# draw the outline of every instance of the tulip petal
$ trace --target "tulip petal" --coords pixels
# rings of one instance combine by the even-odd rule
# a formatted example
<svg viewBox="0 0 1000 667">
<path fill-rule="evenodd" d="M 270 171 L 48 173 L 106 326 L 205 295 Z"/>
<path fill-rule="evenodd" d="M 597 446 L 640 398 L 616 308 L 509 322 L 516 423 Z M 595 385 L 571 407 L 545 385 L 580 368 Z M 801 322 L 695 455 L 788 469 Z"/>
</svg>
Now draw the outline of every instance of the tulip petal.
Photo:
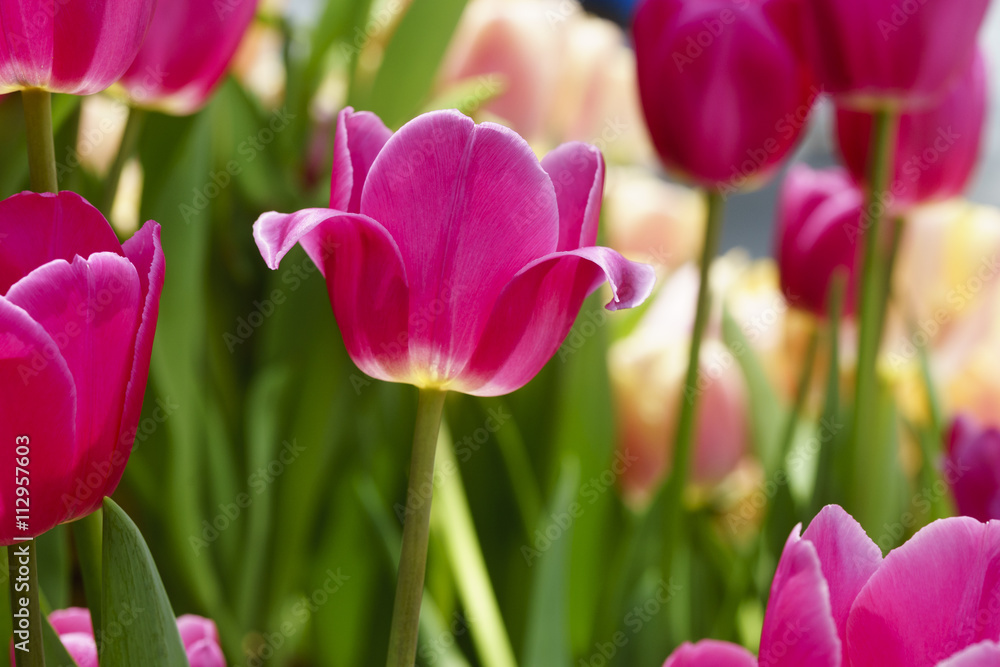
<svg viewBox="0 0 1000 667">
<path fill-rule="evenodd" d="M 201 640 L 186 649 L 189 667 L 226 667 L 225 658 L 217 642 L 206 640 Z"/>
<path fill-rule="evenodd" d="M 993 518 L 1000 518 L 1000 430 L 991 427 L 982 428 L 966 415 L 958 415 L 947 437 L 948 457 L 945 476 L 948 480 L 960 514 L 985 522 Z"/>
<path fill-rule="evenodd" d="M 71 261 L 76 254 L 85 258 L 96 252 L 110 252 L 122 255 L 122 249 L 111 227 L 101 213 L 83 198 L 73 192 L 49 193 L 37 193 L 25 192 L 0 201 L 0 294 L 6 293 L 10 286 L 36 268 L 56 259 Z"/>
<path fill-rule="evenodd" d="M 132 450 L 147 384 L 153 341 L 158 319 L 159 305 L 165 274 L 165 260 L 160 240 L 160 225 L 149 220 L 142 228 L 123 244 L 124 252 L 137 271 L 139 281 L 142 307 L 140 323 L 136 334 L 134 355 L 131 366 L 131 374 L 126 390 L 124 409 L 115 450 L 110 458 L 113 468 L 101 498 L 95 498 L 92 504 L 94 508 L 116 489 Z"/>
<path fill-rule="evenodd" d="M 408 123 L 389 139 L 371 167 L 362 195 L 361 212 L 382 224 L 399 246 L 410 286 L 410 353 L 417 367 L 425 369 L 435 383 L 453 378 L 468 363 L 498 296 L 514 275 L 533 260 L 556 250 L 559 233 L 559 213 L 553 185 L 526 142 L 511 130 L 489 122 L 476 126 L 471 119 L 454 110 L 426 113 Z"/>
<path fill-rule="evenodd" d="M 81 516 L 101 495 L 113 468 L 124 466 L 124 461 L 112 462 L 118 442 L 127 385 L 131 375 L 136 333 L 143 304 L 137 272 L 128 259 L 109 253 L 96 253 L 86 260 L 76 256 L 71 264 L 58 259 L 37 269 L 11 287 L 6 299 L 22 308 L 47 331 L 58 346 L 73 376 L 77 391 L 76 442 L 66 444 L 65 455 L 72 463 L 77 478 L 61 490 L 62 521 Z M 76 493 L 71 499 L 69 488 Z"/>
<path fill-rule="evenodd" d="M 455 388 L 464 393 L 483 396 L 504 394 L 523 386 L 548 362 L 565 338 L 576 319 L 585 298 L 606 280 L 610 283 L 614 299 L 606 306 L 608 310 L 633 307 L 643 302 L 650 294 L 656 276 L 652 267 L 627 260 L 613 250 L 600 247 L 588 247 L 569 252 L 554 253 L 532 262 L 517 274 L 499 297 L 473 356 L 456 381 Z"/>
<path fill-rule="evenodd" d="M 26 536 L 25 532 L 15 533 L 14 491 L 15 465 L 17 438 L 24 435 L 30 437 L 30 486 L 32 498 L 28 536 L 36 536 L 57 525 L 62 516 L 59 498 L 69 481 L 72 469 L 69 455 L 76 441 L 76 391 L 72 373 L 52 337 L 23 309 L 0 296 L 0 384 L 5 390 L 0 405 L 0 473 L 7 482 L 0 486 L 0 545 L 12 545 L 14 535 Z"/>
<path fill-rule="evenodd" d="M 704 640 L 694 644 L 684 642 L 668 659 L 662 667 L 756 667 L 757 662 L 753 655 L 742 647 L 726 642 L 711 640 Z"/>
<path fill-rule="evenodd" d="M 60 634 L 60 639 L 70 656 L 76 664 L 77 667 L 99 667 L 96 641 L 92 635 L 78 633 Z"/>
<path fill-rule="evenodd" d="M 1000 637 L 1000 522 L 980 523 L 965 516 L 937 521 L 922 529 L 905 544 L 890 553 L 856 599 L 848 623 L 848 648 L 852 667 L 930 667 L 970 644 Z"/>
<path fill-rule="evenodd" d="M 786 543 L 772 585 L 764 621 L 758 659 L 761 667 L 841 667 L 842 648 L 832 613 L 830 589 L 824 577 L 821 562 L 816 548 L 811 542 L 800 538 L 801 526 L 796 526 Z"/>
<path fill-rule="evenodd" d="M 366 111 L 356 112 L 349 106 L 339 112 L 335 137 L 330 209 L 354 213 L 359 212 L 363 187 L 373 162 L 392 134 L 376 114 Z"/>
<path fill-rule="evenodd" d="M 604 186 L 605 166 L 601 152 L 592 145 L 578 142 L 562 144 L 545 156 L 541 162 L 542 167 L 549 175 L 554 185 L 559 208 L 560 232 L 557 251 L 566 251 L 595 245 L 597 236 Z"/>
<path fill-rule="evenodd" d="M 839 506 L 831 505 L 822 509 L 813 520 L 803 535 L 803 539 L 812 543 L 816 549 L 830 594 L 832 614 L 842 646 L 846 646 L 848 617 L 854 601 L 866 583 L 882 563 L 881 550 L 867 535 L 858 522 Z M 848 667 L 846 650 L 842 658 L 844 667 Z"/>
<path fill-rule="evenodd" d="M 93 630 L 92 621 L 89 609 L 78 607 L 70 607 L 70 608 L 54 611 L 49 614 L 48 619 L 53 628 L 60 636 L 71 633 L 88 634 L 93 636 Z"/>
<path fill-rule="evenodd" d="M 992 641 L 984 641 L 969 647 L 943 661 L 938 663 L 936 667 L 994 667 L 1000 664 L 1000 643 Z"/>
<path fill-rule="evenodd" d="M 190 649 L 195 643 L 205 640 L 217 642 L 219 641 L 217 626 L 212 620 L 192 614 L 188 614 L 177 617 L 177 622 L 178 630 L 185 648 Z"/>
<path fill-rule="evenodd" d="M 368 375 L 390 381 L 404 381 L 408 376 L 408 297 L 407 278 L 399 248 L 393 239 L 379 223 L 363 215 L 342 213 L 328 209 L 308 209 L 292 214 L 265 213 L 254 225 L 254 235 L 261 252 L 270 266 L 276 269 L 281 258 L 296 241 L 301 242 L 325 275 L 333 310 L 348 352 L 356 364 Z"/>
</svg>

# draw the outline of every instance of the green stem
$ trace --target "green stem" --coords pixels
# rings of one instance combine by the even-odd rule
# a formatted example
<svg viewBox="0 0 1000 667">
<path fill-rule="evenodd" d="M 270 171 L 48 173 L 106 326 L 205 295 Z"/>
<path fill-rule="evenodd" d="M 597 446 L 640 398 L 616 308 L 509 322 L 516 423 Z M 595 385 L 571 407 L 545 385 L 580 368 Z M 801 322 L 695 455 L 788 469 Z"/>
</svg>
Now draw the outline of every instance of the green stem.
<svg viewBox="0 0 1000 667">
<path fill-rule="evenodd" d="M 51 101 L 51 92 L 39 89 L 27 89 L 22 91 L 22 98 L 26 127 L 31 189 L 36 192 L 58 192 L 57 171 L 54 143 Z"/>
<path fill-rule="evenodd" d="M 39 594 L 40 590 L 37 575 L 37 546 L 34 540 L 13 544 L 7 547 L 11 610 L 14 630 L 14 645 L 15 667 L 45 667 L 42 627 L 43 623 Z M 28 615 L 25 626 L 21 625 L 19 615 L 26 609 Z M 21 646 L 26 646 L 27 650 L 19 650 Z"/>
<path fill-rule="evenodd" d="M 867 479 L 865 457 L 861 456 L 862 448 L 877 446 L 865 432 L 876 426 L 874 412 L 878 400 L 877 383 L 877 361 L 883 310 L 886 302 L 885 293 L 888 284 L 883 276 L 885 267 L 879 252 L 882 235 L 882 221 L 885 205 L 889 203 L 888 187 L 893 169 L 893 156 L 898 130 L 898 114 L 890 110 L 881 110 L 875 113 L 872 152 L 869 163 L 869 173 L 866 206 L 863 219 L 868 225 L 864 235 L 865 242 L 863 271 L 859 299 L 860 328 L 854 412 L 849 469 L 858 474 L 857 479 Z M 860 497 L 855 497 L 854 510 L 861 511 L 865 508 L 868 489 L 862 488 Z"/>
<path fill-rule="evenodd" d="M 446 392 L 433 389 L 420 389 L 410 471 L 403 536 L 388 653 L 387 667 L 414 667 L 419 627 L 419 615 L 423 592 L 429 534 L 429 526 L 432 497 L 424 490 L 433 488 L 434 461 Z"/>
<path fill-rule="evenodd" d="M 102 580 L 102 540 L 103 512 L 101 508 L 89 515 L 76 521 L 71 524 L 78 559 L 81 571 L 86 602 L 91 613 L 93 627 L 101 628 Z"/>
<path fill-rule="evenodd" d="M 665 526 L 662 560 L 662 575 L 665 580 L 670 577 L 680 518 L 683 493 L 686 486 L 697 415 L 698 379 L 701 343 L 709 320 L 711 296 L 710 291 L 710 268 L 719 246 L 724 217 L 724 200 L 720 192 L 710 191 L 708 195 L 708 213 L 700 265 L 700 278 L 694 326 L 692 331 L 688 364 L 673 452 L 671 471 L 664 489 L 664 510 Z"/>
<path fill-rule="evenodd" d="M 125 165 L 128 161 L 137 151 L 139 141 L 147 114 L 145 110 L 131 107 L 121 143 L 118 151 L 105 180 L 103 193 L 101 210 L 106 217 L 110 216 L 119 185 L 120 179 Z"/>
</svg>

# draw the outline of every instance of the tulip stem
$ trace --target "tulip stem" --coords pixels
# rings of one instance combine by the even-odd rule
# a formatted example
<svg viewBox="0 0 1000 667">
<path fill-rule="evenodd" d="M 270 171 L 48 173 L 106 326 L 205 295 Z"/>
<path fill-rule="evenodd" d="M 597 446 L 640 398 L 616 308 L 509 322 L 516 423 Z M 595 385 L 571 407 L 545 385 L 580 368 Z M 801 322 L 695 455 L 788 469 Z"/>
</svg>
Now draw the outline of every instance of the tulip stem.
<svg viewBox="0 0 1000 667">
<path fill-rule="evenodd" d="M 724 200 L 720 192 L 708 191 L 708 212 L 701 258 L 699 287 L 694 324 L 692 332 L 686 378 L 681 402 L 670 473 L 664 489 L 664 509 L 665 527 L 662 557 L 662 576 L 668 581 L 672 571 L 674 554 L 678 537 L 683 494 L 687 482 L 689 465 L 697 415 L 697 405 L 699 396 L 698 381 L 701 344 L 709 319 L 711 297 L 710 288 L 710 268 L 719 246 L 724 217 Z"/>
<path fill-rule="evenodd" d="M 91 614 L 92 623 L 94 628 L 101 628 L 102 580 L 103 510 L 99 508 L 89 515 L 76 521 L 71 524 L 77 557 L 80 567 L 86 601 Z"/>
<path fill-rule="evenodd" d="M 51 92 L 39 89 L 26 89 L 21 92 L 26 128 L 31 188 L 36 192 L 57 192 L 58 188 L 51 105 Z"/>
<path fill-rule="evenodd" d="M 116 195 L 118 191 L 121 177 L 125 165 L 137 152 L 139 140 L 141 136 L 147 113 L 145 110 L 131 107 L 119 149 L 105 179 L 102 203 L 102 211 L 106 217 L 110 218 Z"/>
<path fill-rule="evenodd" d="M 45 667 L 42 630 L 43 624 L 37 572 L 37 544 L 33 539 L 7 546 L 10 598 L 14 633 L 14 667 Z M 21 625 L 22 615 L 26 610 L 26 625 Z"/>
<path fill-rule="evenodd" d="M 387 667 L 413 667 L 416 657 L 420 607 L 423 596 L 432 496 L 434 463 L 446 391 L 432 389 L 420 389 L 412 453 L 397 584 L 390 635 Z"/>
<path fill-rule="evenodd" d="M 877 362 L 884 311 L 887 306 L 887 291 L 889 284 L 883 273 L 886 269 L 880 251 L 882 239 L 882 220 L 890 200 L 889 183 L 893 169 L 893 157 L 898 131 L 898 112 L 883 109 L 875 113 L 872 151 L 869 162 L 867 198 L 863 221 L 866 226 L 863 271 L 859 297 L 860 309 L 860 325 L 855 399 L 849 468 L 859 480 L 870 479 L 870 471 L 861 454 L 862 447 L 877 447 L 882 443 L 866 442 L 868 429 L 876 427 L 875 411 L 878 401 Z M 864 513 L 868 504 L 866 496 L 870 489 L 862 488 L 860 496 L 855 496 L 854 511 Z M 862 487 L 870 486 L 863 482 Z"/>
</svg>

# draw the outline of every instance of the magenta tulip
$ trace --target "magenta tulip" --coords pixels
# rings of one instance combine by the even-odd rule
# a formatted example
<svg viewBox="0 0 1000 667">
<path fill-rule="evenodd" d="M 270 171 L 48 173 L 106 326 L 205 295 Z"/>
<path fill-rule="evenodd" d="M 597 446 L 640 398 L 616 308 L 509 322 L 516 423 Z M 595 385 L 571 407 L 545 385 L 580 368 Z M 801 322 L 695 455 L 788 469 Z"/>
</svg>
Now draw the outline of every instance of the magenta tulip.
<svg viewBox="0 0 1000 667">
<path fill-rule="evenodd" d="M 737 190 L 767 177 L 795 145 L 818 91 L 813 86 L 793 41 L 797 28 L 797 4 L 783 0 L 752 0 L 735 4 L 730 0 L 645 0 L 638 10 L 633 27 L 641 102 L 653 141 L 665 166 L 706 187 Z"/>
<path fill-rule="evenodd" d="M 858 238 L 862 232 L 863 195 L 845 171 L 838 169 L 817 171 L 803 165 L 795 165 L 788 173 L 779 195 L 778 219 L 776 229 L 776 251 L 782 289 L 790 304 L 820 316 L 826 315 L 831 281 L 839 267 L 847 271 L 848 282 L 844 295 L 845 313 L 853 313 L 857 262 Z"/>
<path fill-rule="evenodd" d="M 0 473 L 11 482 L 0 485 L 0 544 L 10 545 L 15 537 L 37 536 L 59 524 L 85 516 L 101 505 L 103 498 L 115 491 L 131 451 L 144 395 L 164 273 L 164 260 L 159 239 L 159 226 L 151 220 L 122 246 L 104 217 L 84 199 L 70 191 L 57 194 L 22 193 L 0 202 L 0 384 L 5 393 L 0 405 Z M 15 527 L 15 465 L 27 472 L 30 503 L 29 520 Z"/>
<path fill-rule="evenodd" d="M 953 423 L 947 438 L 947 454 L 945 476 L 951 487 L 960 514 L 982 521 L 1000 520 L 1000 432 L 997 428 L 980 426 L 972 418 L 960 415 Z"/>
<path fill-rule="evenodd" d="M 49 621 L 70 655 L 79 667 L 98 667 L 98 651 L 89 610 L 81 608 L 74 607 L 52 612 L 49 616 Z M 187 615 L 177 618 L 177 625 L 187 656 L 190 667 L 226 667 L 225 659 L 219 644 L 218 631 L 213 621 L 195 615 Z"/>
<path fill-rule="evenodd" d="M 158 4 L 144 44 L 130 67 L 120 81 L 133 103 L 181 115 L 192 113 L 204 105 L 223 76 L 256 10 L 257 0 L 229 0 L 213 2 L 202 0 L 161 0 Z"/>
<path fill-rule="evenodd" d="M 564 144 L 539 162 L 526 142 L 511 130 L 491 123 L 478 124 L 454 110 L 420 115 L 393 135 L 374 114 L 346 109 L 340 114 L 336 136 L 330 209 L 308 209 L 289 215 L 266 213 L 254 225 L 254 237 L 267 264 L 273 269 L 296 243 L 301 243 L 327 280 L 333 310 L 350 357 L 366 374 L 379 379 L 478 395 L 500 395 L 527 384 L 556 351 L 572 325 L 585 297 L 607 280 L 613 295 L 609 310 L 636 306 L 649 295 L 655 277 L 652 267 L 628 261 L 610 249 L 595 246 L 605 169 L 599 150 L 581 143 Z"/>
<path fill-rule="evenodd" d="M 883 560 L 880 550 L 857 523 L 838 506 L 827 506 L 817 516 L 803 535 L 797 526 L 785 546 L 770 591 L 757 662 L 762 667 L 981 667 L 998 664 L 1000 628 L 1000 522 L 981 523 L 966 517 L 944 519 L 927 526 Z M 734 648 L 727 651 L 719 642 L 705 642 L 683 647 L 665 664 L 671 667 L 745 667 L 755 663 Z M 670 662 L 679 656 L 687 661 Z"/>
<path fill-rule="evenodd" d="M 899 212 L 914 205 L 958 196 L 965 190 L 980 156 L 987 101 L 987 72 L 984 58 L 980 55 L 973 62 L 963 78 L 940 103 L 929 109 L 901 115 L 894 163 L 895 173 L 891 186 L 893 208 Z M 842 108 L 837 112 L 837 134 L 840 152 L 855 181 L 860 184 L 866 182 L 866 169 L 869 156 L 873 117 L 870 113 Z"/>
<path fill-rule="evenodd" d="M 0 93 L 27 88 L 39 88 L 57 92 L 84 95 L 96 93 L 107 88 L 119 79 L 131 64 L 142 44 L 157 0 L 104 0 L 98 1 L 58 0 L 0 0 L 0 31 L 4 38 L 0 42 Z"/>
<path fill-rule="evenodd" d="M 967 69 L 975 54 L 977 34 L 990 0 L 803 0 L 803 36 L 810 62 L 820 85 L 843 105 L 871 109 L 880 107 L 915 108 L 930 106 L 940 100 Z"/>
</svg>

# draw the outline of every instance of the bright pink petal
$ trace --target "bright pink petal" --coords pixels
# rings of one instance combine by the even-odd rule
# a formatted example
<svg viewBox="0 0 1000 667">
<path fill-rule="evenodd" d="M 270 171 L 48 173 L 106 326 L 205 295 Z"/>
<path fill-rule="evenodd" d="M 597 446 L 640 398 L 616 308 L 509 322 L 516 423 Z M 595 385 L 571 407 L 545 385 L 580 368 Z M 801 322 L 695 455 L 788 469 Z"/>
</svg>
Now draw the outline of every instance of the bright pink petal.
<svg viewBox="0 0 1000 667">
<path fill-rule="evenodd" d="M 290 215 L 266 213 L 254 224 L 254 236 L 261 252 L 270 267 L 277 268 L 279 261 L 295 242 L 301 242 L 325 275 L 333 309 L 349 355 L 359 367 L 370 376 L 391 381 L 408 381 L 408 300 L 407 279 L 399 249 L 394 240 L 378 222 L 362 215 L 341 213 L 327 209 L 307 209 Z"/>
<path fill-rule="evenodd" d="M 36 194 L 25 192 L 0 201 L 0 294 L 4 293 L 16 282 L 31 271 L 54 259 L 71 261 L 76 254 L 85 258 L 96 252 L 111 252 L 122 255 L 123 251 L 110 225 L 97 209 L 77 194 L 70 192 Z"/>
<path fill-rule="evenodd" d="M 852 667 L 930 667 L 961 649 L 987 639 L 996 640 L 1000 634 L 1000 522 L 980 523 L 964 516 L 937 521 L 922 529 L 904 545 L 890 553 L 855 601 L 848 623 L 848 649 Z"/>
<path fill-rule="evenodd" d="M 70 481 L 71 456 L 76 440 L 76 391 L 72 374 L 57 345 L 50 335 L 21 308 L 0 296 L 0 385 L 3 389 L 3 398 L 0 402 L 0 473 L 6 481 L 0 487 L 0 545 L 12 545 L 14 536 L 37 536 L 58 524 L 64 515 L 59 499 Z M 14 490 L 16 447 L 20 436 L 29 436 L 31 510 L 28 531 L 15 531 Z"/>
<path fill-rule="evenodd" d="M 753 655 L 742 647 L 730 643 L 712 640 L 704 640 L 695 644 L 683 643 L 668 659 L 662 667 L 756 667 L 757 662 Z"/>
<path fill-rule="evenodd" d="M 187 648 L 187 656 L 190 667 L 226 667 L 225 657 L 217 642 L 206 640 L 201 640 Z"/>
<path fill-rule="evenodd" d="M 219 639 L 218 632 L 216 625 L 212 620 L 196 615 L 189 614 L 177 617 L 177 622 L 178 630 L 185 648 L 189 649 L 198 642 L 205 640 L 209 640 L 217 643 Z"/>
<path fill-rule="evenodd" d="M 338 116 L 334 147 L 334 154 L 330 205 L 331 209 L 354 213 L 359 212 L 362 190 L 372 164 L 392 134 L 376 114 L 366 111 L 356 112 L 350 107 L 345 107 Z"/>
<path fill-rule="evenodd" d="M 939 663 L 936 667 L 995 667 L 1000 664 L 1000 643 L 993 641 L 985 641 L 967 648 Z"/>
<path fill-rule="evenodd" d="M 540 163 L 552 180 L 558 201 L 560 224 L 560 233 L 557 251 L 566 251 L 595 245 L 597 236 L 604 185 L 605 167 L 602 154 L 597 148 L 588 144 L 574 142 L 561 145 L 544 157 Z"/>
<path fill-rule="evenodd" d="M 552 182 L 525 141 L 509 129 L 490 123 L 478 125 L 457 111 L 439 111 L 418 116 L 392 136 L 374 161 L 362 194 L 361 212 L 380 222 L 399 245 L 410 286 L 410 354 L 416 366 L 427 371 L 431 382 L 451 379 L 466 365 L 493 309 L 494 302 L 511 279 L 531 261 L 556 250 L 558 239 L 558 207 Z"/>
<path fill-rule="evenodd" d="M 801 526 L 797 526 L 790 536 L 782 553 L 772 585 L 764 621 L 758 658 L 761 667 L 840 667 L 842 650 L 832 612 L 830 590 L 824 577 L 820 559 L 816 548 L 810 541 L 800 538 Z"/>
<path fill-rule="evenodd" d="M 526 384 L 554 354 L 574 323 L 584 299 L 606 280 L 611 286 L 613 296 L 607 310 L 632 307 L 643 302 L 651 292 L 655 277 L 653 267 L 629 261 L 608 248 L 590 247 L 568 252 L 553 253 L 526 266 L 508 285 L 498 300 L 472 358 L 457 380 L 454 389 L 475 395 L 498 395 L 510 392 Z"/>
<path fill-rule="evenodd" d="M 53 628 L 59 636 L 71 633 L 78 633 L 93 636 L 93 630 L 92 621 L 89 609 L 77 607 L 71 607 L 66 609 L 53 611 L 49 615 L 48 619 Z"/>
<path fill-rule="evenodd" d="M 57 0 L 0 0 L 0 92 L 23 87 L 38 87 L 60 92 L 82 95 L 97 93 L 118 80 L 133 61 L 143 41 L 156 4 L 155 0 L 105 0 L 101 2 L 88 2 Z"/>
<path fill-rule="evenodd" d="M 846 646 L 848 617 L 854 601 L 866 583 L 882 563 L 881 550 L 867 535 L 859 523 L 839 506 L 831 505 L 824 508 L 811 522 L 802 539 L 811 542 L 815 547 L 820 560 L 823 575 L 828 585 L 832 612 L 842 646 Z M 848 667 L 846 651 L 843 651 L 843 667 Z"/>
<path fill-rule="evenodd" d="M 113 469 L 101 496 L 110 496 L 119 483 L 133 446 L 148 378 L 154 336 L 158 319 L 160 297 L 164 280 L 165 260 L 160 241 L 160 225 L 149 220 L 142 228 L 122 245 L 126 256 L 136 269 L 139 279 L 142 307 L 141 318 L 135 338 L 135 348 L 130 377 L 126 390 L 124 407 L 118 439 L 110 460 Z M 103 499 L 94 498 L 95 507 Z"/>
<path fill-rule="evenodd" d="M 71 264 L 58 259 L 37 269 L 10 288 L 6 299 L 22 308 L 47 331 L 57 345 L 73 376 L 77 392 L 76 443 L 62 443 L 63 453 L 72 463 L 75 473 L 72 485 L 60 490 L 63 521 L 81 516 L 99 500 L 113 468 L 111 460 L 118 441 L 125 400 L 125 391 L 131 375 L 136 331 L 143 305 L 138 274 L 128 259 L 109 253 L 95 253 L 88 261 L 77 256 Z"/>
<path fill-rule="evenodd" d="M 77 633 L 61 634 L 60 639 L 67 651 L 78 667 L 99 667 L 97 646 L 94 637 L 87 634 Z"/>
</svg>

